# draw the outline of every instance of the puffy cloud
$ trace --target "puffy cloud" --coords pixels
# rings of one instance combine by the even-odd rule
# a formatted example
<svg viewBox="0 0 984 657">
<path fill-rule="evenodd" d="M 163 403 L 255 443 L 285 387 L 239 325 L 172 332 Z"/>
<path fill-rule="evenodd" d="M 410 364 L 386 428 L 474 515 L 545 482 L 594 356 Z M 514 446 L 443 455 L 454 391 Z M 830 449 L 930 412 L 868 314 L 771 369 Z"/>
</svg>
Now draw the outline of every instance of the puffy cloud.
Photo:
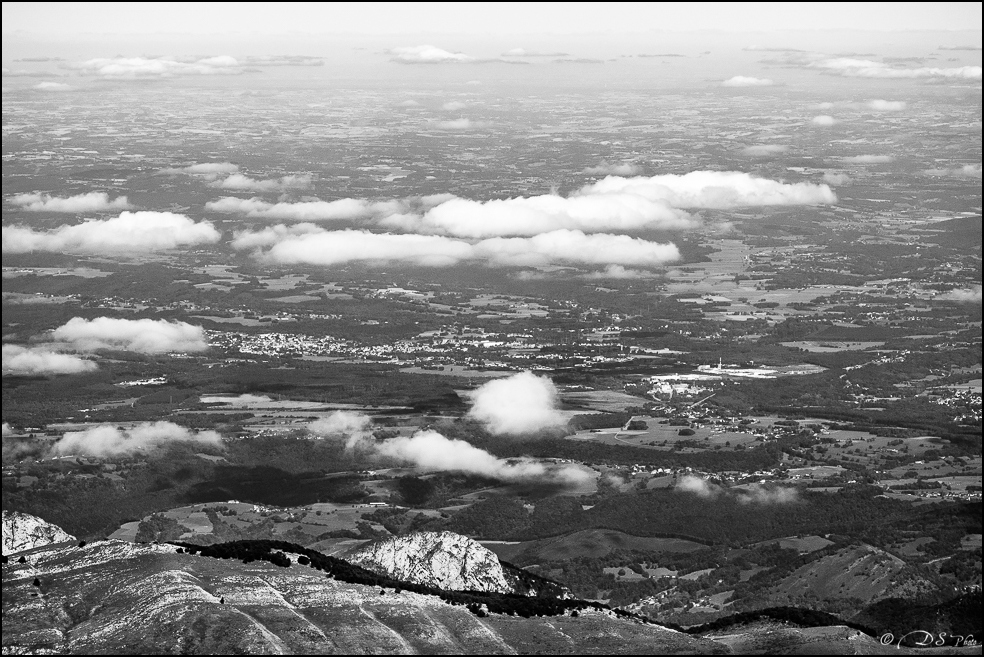
<svg viewBox="0 0 984 657">
<path fill-rule="evenodd" d="M 424 471 L 442 471 L 461 472 L 511 482 L 543 481 L 549 483 L 575 484 L 582 483 L 591 478 L 590 474 L 578 468 L 570 466 L 553 467 L 528 459 L 501 459 L 462 440 L 448 438 L 434 431 L 421 431 L 409 437 L 400 437 L 382 441 L 376 445 L 375 449 L 379 455 L 411 463 Z"/>
<path fill-rule="evenodd" d="M 356 450 L 380 458 L 392 459 L 411 464 L 424 471 L 437 472 L 461 472 L 511 482 L 540 482 L 560 484 L 578 484 L 591 480 L 592 474 L 573 466 L 556 466 L 543 464 L 530 459 L 501 459 L 462 440 L 448 438 L 434 431 L 420 431 L 408 437 L 400 437 L 378 441 L 371 438 L 372 419 L 362 413 L 339 411 L 324 419 L 309 424 L 308 428 L 313 434 L 344 438 L 347 449 Z"/>
<path fill-rule="evenodd" d="M 799 501 L 799 493 L 796 488 L 780 486 L 772 487 L 768 487 L 758 484 L 753 484 L 744 491 L 738 493 L 737 498 L 738 502 L 742 504 L 754 504 L 765 505 L 788 504 Z"/>
<path fill-rule="evenodd" d="M 204 331 L 201 327 L 182 322 L 170 322 L 166 320 L 140 319 L 135 320 L 101 317 L 90 320 L 76 317 L 51 332 L 53 339 L 69 344 L 75 351 L 92 351 L 100 349 L 110 349 L 152 354 L 175 352 L 199 352 L 208 349 Z"/>
<path fill-rule="evenodd" d="M 60 353 L 47 348 L 39 347 L 27 347 L 5 343 L 2 347 L 2 369 L 5 374 L 26 375 L 49 374 L 71 374 L 91 371 L 97 369 L 96 363 L 75 355 Z"/>
<path fill-rule="evenodd" d="M 620 232 L 650 229 L 681 230 L 695 227 L 699 223 L 683 209 L 690 208 L 727 209 L 760 205 L 809 205 L 836 202 L 836 197 L 828 186 L 804 183 L 788 184 L 736 172 L 699 171 L 683 175 L 663 175 L 650 178 L 609 176 L 600 181 L 587 185 L 568 197 L 552 194 L 485 201 L 452 198 L 422 213 L 410 211 L 383 217 L 379 222 L 386 226 L 415 232 L 444 234 L 472 238 L 513 235 L 532 235 L 563 229 L 591 232 Z"/>
<path fill-rule="evenodd" d="M 728 209 L 742 207 L 772 205 L 811 205 L 835 203 L 837 199 L 828 186 L 805 183 L 790 184 L 754 176 L 741 172 L 698 171 L 682 175 L 670 174 L 646 178 L 642 177 L 632 178 L 610 177 L 581 189 L 578 193 L 581 197 L 597 194 L 628 194 L 649 200 L 665 202 L 675 208 L 686 208 Z"/>
<path fill-rule="evenodd" d="M 797 488 L 778 486 L 766 487 L 756 483 L 744 489 L 724 489 L 700 477 L 691 475 L 685 475 L 679 479 L 674 488 L 678 492 L 692 494 L 704 499 L 713 499 L 723 495 L 728 495 L 741 504 L 751 504 L 768 505 L 793 503 L 800 500 Z"/>
<path fill-rule="evenodd" d="M 563 425 L 565 421 L 564 416 L 557 411 L 558 397 L 557 389 L 549 378 L 537 376 L 528 371 L 504 378 L 491 380 L 467 394 L 473 405 L 467 415 L 482 422 L 492 434 L 523 435 Z"/>
<path fill-rule="evenodd" d="M 883 155 L 863 154 L 865 155 L 849 156 L 838 158 L 842 161 L 847 163 L 862 164 L 879 164 L 892 162 L 894 158 L 889 155 Z"/>
<path fill-rule="evenodd" d="M 446 111 L 455 111 L 463 109 L 467 106 L 465 103 L 458 101 L 449 101 L 442 104 L 442 109 Z"/>
<path fill-rule="evenodd" d="M 502 53 L 502 57 L 565 57 L 569 55 L 569 53 L 561 52 L 545 52 L 529 51 L 523 48 L 515 48 Z"/>
<path fill-rule="evenodd" d="M 2 253 L 21 253 L 35 251 L 44 251 L 105 254 L 143 253 L 216 242 L 222 237 L 210 222 L 196 222 L 186 216 L 167 212 L 140 211 L 121 213 L 118 217 L 104 220 L 88 220 L 80 224 L 63 226 L 49 231 L 38 231 L 22 226 L 2 226 Z"/>
<path fill-rule="evenodd" d="M 309 423 L 307 427 L 310 432 L 317 435 L 328 436 L 339 434 L 346 437 L 346 449 L 353 449 L 359 442 L 367 440 L 371 433 L 372 421 L 370 417 L 360 412 L 348 411 L 337 411 L 326 417 Z"/>
<path fill-rule="evenodd" d="M 960 167 L 936 169 L 929 169 L 922 172 L 925 175 L 965 178 L 982 178 L 982 166 L 979 164 L 965 164 Z"/>
<path fill-rule="evenodd" d="M 982 285 L 977 285 L 967 288 L 955 289 L 939 295 L 935 297 L 936 300 L 953 301 L 967 303 L 982 304 Z"/>
<path fill-rule="evenodd" d="M 34 89 L 42 91 L 53 91 L 57 92 L 62 91 L 69 91 L 74 88 L 70 85 L 62 83 L 43 81 L 34 86 Z"/>
<path fill-rule="evenodd" d="M 218 163 L 200 163 L 178 168 L 165 168 L 157 173 L 168 175 L 182 174 L 199 176 L 216 177 L 222 174 L 233 174 L 239 171 L 238 165 L 228 162 L 222 162 Z"/>
<path fill-rule="evenodd" d="M 311 187 L 311 175 L 289 175 L 276 179 L 268 179 L 258 180 L 239 173 L 234 173 L 222 180 L 217 180 L 211 183 L 211 186 L 229 190 L 260 192 L 281 192 L 291 189 L 305 189 Z"/>
<path fill-rule="evenodd" d="M 128 430 L 123 430 L 111 425 L 102 425 L 82 431 L 66 432 L 51 448 L 51 455 L 85 455 L 97 457 L 107 457 L 127 455 L 142 451 L 149 451 L 174 442 L 191 442 L 201 446 L 218 447 L 222 445 L 221 436 L 213 431 L 204 431 L 196 432 L 166 421 L 140 423 Z"/>
<path fill-rule="evenodd" d="M 476 58 L 460 53 L 453 53 L 431 45 L 414 46 L 394 48 L 388 51 L 393 56 L 391 61 L 407 64 L 430 64 L 475 62 Z"/>
<path fill-rule="evenodd" d="M 238 214 L 246 217 L 294 221 L 324 221 L 347 220 L 369 217 L 372 213 L 375 206 L 366 200 L 349 198 L 332 201 L 314 201 L 269 203 L 257 198 L 245 199 L 234 197 L 224 197 L 218 200 L 206 203 L 205 210 L 213 212 Z"/>
<path fill-rule="evenodd" d="M 12 428 L 10 424 L 6 422 L 2 422 L 2 437 L 6 437 L 16 435 L 16 432 Z"/>
<path fill-rule="evenodd" d="M 950 68 L 929 67 L 905 68 L 894 66 L 888 63 L 844 57 L 815 61 L 812 66 L 851 77 L 883 78 L 888 79 L 917 79 L 932 78 L 966 80 L 980 80 L 982 76 L 982 66 L 966 66 Z"/>
<path fill-rule="evenodd" d="M 217 56 L 191 60 L 163 57 L 152 58 L 134 57 L 98 58 L 72 64 L 68 66 L 83 73 L 108 78 L 163 78 L 181 76 L 214 75 L 236 75 L 246 72 L 236 59 L 230 56 Z"/>
<path fill-rule="evenodd" d="M 249 56 L 245 58 L 244 63 L 253 66 L 323 66 L 325 62 L 322 57 L 297 55 L 265 55 L 263 56 Z"/>
<path fill-rule="evenodd" d="M 828 115 L 819 115 L 811 118 L 811 123 L 818 126 L 832 126 L 840 122 L 832 116 Z"/>
<path fill-rule="evenodd" d="M 846 185 L 852 183 L 850 178 L 846 173 L 826 171 L 823 176 L 824 182 L 825 182 L 831 185 Z"/>
<path fill-rule="evenodd" d="M 390 216 L 380 220 L 384 225 L 428 233 L 438 233 L 475 238 L 509 235 L 532 235 L 562 229 L 571 229 L 589 232 L 638 230 L 650 228 L 671 230 L 692 228 L 698 224 L 688 213 L 673 208 L 663 199 L 649 199 L 634 193 L 585 193 L 566 198 L 554 194 L 498 200 L 482 201 L 454 198 L 438 205 L 422 214 L 405 214 Z"/>
<path fill-rule="evenodd" d="M 585 273 L 579 277 L 590 280 L 601 279 L 622 279 L 626 280 L 633 279 L 642 279 L 651 278 L 654 276 L 653 272 L 645 270 L 632 269 L 619 265 L 610 265 L 603 270 Z"/>
<path fill-rule="evenodd" d="M 323 234 L 324 230 L 315 224 L 307 223 L 302 223 L 289 226 L 279 224 L 256 231 L 237 231 L 231 243 L 236 250 L 256 250 L 274 245 L 289 238 L 293 238 L 311 234 Z"/>
<path fill-rule="evenodd" d="M 906 109 L 907 105 L 904 101 L 890 101 L 879 99 L 874 99 L 868 103 L 868 107 L 877 111 L 900 111 Z"/>
<path fill-rule="evenodd" d="M 474 244 L 475 255 L 493 265 L 531 266 L 561 263 L 603 265 L 614 264 L 638 266 L 657 266 L 678 260 L 681 254 L 673 243 L 657 243 L 624 235 L 596 234 L 588 235 L 580 231 L 563 229 L 539 234 L 531 237 L 490 238 Z"/>
<path fill-rule="evenodd" d="M 267 261 L 282 264 L 295 264 L 299 263 L 329 265 L 357 261 L 401 263 L 435 267 L 450 266 L 463 262 L 484 263 L 491 266 L 525 266 L 556 263 L 585 264 L 617 264 L 639 266 L 656 266 L 679 259 L 679 252 L 674 244 L 662 244 L 622 235 L 586 235 L 579 231 L 557 230 L 526 238 L 492 238 L 473 243 L 441 236 L 409 234 L 382 234 L 355 230 L 333 231 L 318 230 L 309 225 L 302 225 L 299 231 L 279 226 L 256 233 L 246 232 L 237 235 L 232 246 L 241 249 L 254 249 L 266 246 L 270 248 L 256 254 Z"/>
<path fill-rule="evenodd" d="M 442 130 L 467 130 L 480 127 L 482 125 L 467 118 L 460 118 L 446 121 L 440 121 L 435 124 L 435 127 Z"/>
<path fill-rule="evenodd" d="M 630 163 L 615 164 L 603 162 L 599 165 L 585 168 L 581 172 L 582 174 L 593 175 L 609 175 L 630 176 L 637 175 L 642 172 L 642 168 L 638 165 Z"/>
<path fill-rule="evenodd" d="M 722 86 L 729 87 L 752 87 L 771 86 L 775 83 L 770 79 L 742 76 L 735 76 L 722 82 Z"/>
<path fill-rule="evenodd" d="M 28 193 L 15 195 L 8 200 L 26 211 L 76 213 L 124 210 L 131 207 L 126 196 L 120 196 L 111 201 L 106 192 L 91 192 L 67 197 L 54 197 L 47 194 L 35 193 Z"/>
<path fill-rule="evenodd" d="M 717 496 L 722 492 L 721 488 L 713 484 L 702 478 L 691 475 L 685 475 L 678 480 L 673 489 L 681 492 L 693 494 L 702 498 L 709 499 Z"/>
<path fill-rule="evenodd" d="M 781 154 L 787 151 L 788 147 L 784 145 L 763 144 L 747 146 L 743 151 L 744 154 L 753 157 L 770 157 Z"/>
</svg>

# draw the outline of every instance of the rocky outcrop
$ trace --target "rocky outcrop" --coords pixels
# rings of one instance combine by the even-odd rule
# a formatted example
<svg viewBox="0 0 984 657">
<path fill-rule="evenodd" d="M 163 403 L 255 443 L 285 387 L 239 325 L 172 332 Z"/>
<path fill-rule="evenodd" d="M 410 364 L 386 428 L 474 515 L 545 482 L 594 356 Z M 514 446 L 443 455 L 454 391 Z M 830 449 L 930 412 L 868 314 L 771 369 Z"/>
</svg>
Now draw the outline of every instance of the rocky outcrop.
<svg viewBox="0 0 984 657">
<path fill-rule="evenodd" d="M 470 538 L 451 532 L 417 532 L 403 536 L 387 538 L 364 545 L 342 556 L 346 560 L 372 571 L 398 579 L 448 590 L 475 591 L 509 593 L 516 592 L 510 584 L 497 556 L 491 551 Z"/>
<path fill-rule="evenodd" d="M 75 537 L 67 533 L 57 526 L 47 522 L 35 516 L 18 512 L 11 512 L 4 510 L 2 514 L 2 554 L 8 555 L 55 543 L 75 541 Z"/>
</svg>

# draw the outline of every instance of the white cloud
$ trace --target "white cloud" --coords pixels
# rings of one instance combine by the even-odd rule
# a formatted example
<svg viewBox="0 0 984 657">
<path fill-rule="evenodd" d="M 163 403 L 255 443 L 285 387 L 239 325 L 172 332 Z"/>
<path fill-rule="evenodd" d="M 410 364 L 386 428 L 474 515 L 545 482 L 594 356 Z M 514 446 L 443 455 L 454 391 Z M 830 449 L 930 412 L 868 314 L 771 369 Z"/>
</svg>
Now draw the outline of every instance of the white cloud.
<svg viewBox="0 0 984 657">
<path fill-rule="evenodd" d="M 784 145 L 762 144 L 748 146 L 744 149 L 743 153 L 752 157 L 769 157 L 781 154 L 787 151 L 788 147 Z"/>
<path fill-rule="evenodd" d="M 6 437 L 16 435 L 16 432 L 12 428 L 10 424 L 6 422 L 2 422 L 2 437 Z"/>
<path fill-rule="evenodd" d="M 852 183 L 850 178 L 846 173 L 826 171 L 823 176 L 824 182 L 825 182 L 831 185 L 846 185 Z"/>
<path fill-rule="evenodd" d="M 455 111 L 463 109 L 466 107 L 465 103 L 458 101 L 451 101 L 445 102 L 442 106 L 442 110 L 449 111 Z"/>
<path fill-rule="evenodd" d="M 291 189 L 305 189 L 311 186 L 311 175 L 289 175 L 276 179 L 254 179 L 240 173 L 234 173 L 222 180 L 217 180 L 211 183 L 211 186 L 223 189 L 230 190 L 260 192 L 281 192 Z"/>
<path fill-rule="evenodd" d="M 506 57 L 565 57 L 569 55 L 569 53 L 563 52 L 547 52 L 529 51 L 521 47 L 511 49 L 501 54 L 501 56 Z"/>
<path fill-rule="evenodd" d="M 439 233 L 472 238 L 511 235 L 534 235 L 555 230 L 570 229 L 588 232 L 611 231 L 630 231 L 650 228 L 671 230 L 694 228 L 698 223 L 688 214 L 672 207 L 662 199 L 648 199 L 633 193 L 580 193 L 567 198 L 554 194 L 498 200 L 479 201 L 457 198 L 445 201 L 422 214 L 408 213 L 393 215 L 381 219 L 382 224 L 416 232 Z"/>
<path fill-rule="evenodd" d="M 186 216 L 167 212 L 140 211 L 120 213 L 119 217 L 103 220 L 88 220 L 80 224 L 63 226 L 49 231 L 39 231 L 21 226 L 2 226 L 2 253 L 18 253 L 41 251 L 105 254 L 143 253 L 217 242 L 221 235 L 210 222 L 195 222 Z"/>
<path fill-rule="evenodd" d="M 965 80 L 980 80 L 982 76 L 982 66 L 966 66 L 950 68 L 929 67 L 907 68 L 898 67 L 882 62 L 845 57 L 823 59 L 811 63 L 812 67 L 819 68 L 851 77 L 883 78 L 888 79 L 918 79 L 931 78 Z"/>
<path fill-rule="evenodd" d="M 83 73 L 108 78 L 165 78 L 179 76 L 218 75 L 238 75 L 245 71 L 236 59 L 230 56 L 217 56 L 192 60 L 188 60 L 166 57 L 149 58 L 143 57 L 135 57 L 97 58 L 68 65 L 69 67 Z"/>
<path fill-rule="evenodd" d="M 599 165 L 585 168 L 581 172 L 582 174 L 593 175 L 611 175 L 630 176 L 637 175 L 642 172 L 642 167 L 632 163 L 626 163 L 616 164 L 603 162 Z"/>
<path fill-rule="evenodd" d="M 957 302 L 982 304 L 982 285 L 978 285 L 967 288 L 954 289 L 935 297 L 936 300 L 955 301 Z"/>
<path fill-rule="evenodd" d="M 374 205 L 366 200 L 345 198 L 333 201 L 314 201 L 269 203 L 257 198 L 245 199 L 234 197 L 225 197 L 205 204 L 206 211 L 236 214 L 246 217 L 294 221 L 323 221 L 348 220 L 367 217 L 372 214 Z"/>
<path fill-rule="evenodd" d="M 308 429 L 314 434 L 345 439 L 346 449 L 355 450 L 379 458 L 393 459 L 410 464 L 424 471 L 437 472 L 461 472 L 511 482 L 535 482 L 567 484 L 579 484 L 590 480 L 592 475 L 579 467 L 546 465 L 530 459 L 501 459 L 462 440 L 448 438 L 434 431 L 420 431 L 408 437 L 400 437 L 378 441 L 371 438 L 372 420 L 362 413 L 338 411 L 326 418 L 309 424 Z"/>
<path fill-rule="evenodd" d="M 737 493 L 737 501 L 742 504 L 753 504 L 766 505 L 789 504 L 799 501 L 799 493 L 797 489 L 793 487 L 778 486 L 772 487 L 766 487 L 760 484 L 753 484 L 744 491 Z"/>
<path fill-rule="evenodd" d="M 435 127 L 436 127 L 442 130 L 466 130 L 481 127 L 481 124 L 470 119 L 466 118 L 460 118 L 446 121 L 440 121 L 435 123 Z"/>
<path fill-rule="evenodd" d="M 128 455 L 143 451 L 149 451 L 174 442 L 184 441 L 211 447 L 221 447 L 221 435 L 213 431 L 196 432 L 170 422 L 161 421 L 140 423 L 127 430 L 122 430 L 111 425 L 102 425 L 82 431 L 67 432 L 51 447 L 52 455 L 85 455 L 97 457 L 106 457 Z"/>
<path fill-rule="evenodd" d="M 866 154 L 862 155 L 841 157 L 840 160 L 847 163 L 864 164 L 879 164 L 892 162 L 894 158 L 889 155 L 881 155 Z"/>
<path fill-rule="evenodd" d="M 587 235 L 579 231 L 557 230 L 526 238 L 491 238 L 474 243 L 442 236 L 407 234 L 382 234 L 355 230 L 333 231 L 318 230 L 309 225 L 302 225 L 298 231 L 279 226 L 256 233 L 246 232 L 238 234 L 232 245 L 239 249 L 255 249 L 266 246 L 267 251 L 257 251 L 256 255 L 269 262 L 281 264 L 308 264 L 331 265 L 355 261 L 411 264 L 437 267 L 450 266 L 463 262 L 471 262 L 493 266 L 526 266 L 556 263 L 583 264 L 616 264 L 653 267 L 679 259 L 679 252 L 673 244 L 662 244 L 622 235 Z"/>
<path fill-rule="evenodd" d="M 44 81 L 35 85 L 33 88 L 42 91 L 52 91 L 56 92 L 65 91 L 69 91 L 73 89 L 73 86 L 63 83 Z"/>
<path fill-rule="evenodd" d="M 76 317 L 51 332 L 53 339 L 67 344 L 75 351 L 92 351 L 102 349 L 110 349 L 152 354 L 175 352 L 199 352 L 208 349 L 204 331 L 201 327 L 182 322 L 170 322 L 166 320 L 140 319 L 135 320 L 101 317 L 90 320 Z"/>
<path fill-rule="evenodd" d="M 877 111 L 897 111 L 906 110 L 907 104 L 902 101 L 890 101 L 879 99 L 874 99 L 868 103 L 868 107 Z"/>
<path fill-rule="evenodd" d="M 561 426 L 565 423 L 564 416 L 557 411 L 558 393 L 550 378 L 537 376 L 527 371 L 504 378 L 491 380 L 467 394 L 473 404 L 467 415 L 480 421 L 494 434 L 520 435 L 533 433 L 545 429 Z"/>
<path fill-rule="evenodd" d="M 662 201 L 676 208 L 696 208 L 719 209 L 771 205 L 811 205 L 835 203 L 837 199 L 828 186 L 805 183 L 785 183 L 738 172 L 697 171 L 682 175 L 670 174 L 651 177 L 626 178 L 610 177 L 581 189 L 577 195 L 584 196 L 619 193 L 633 195 L 647 200 Z"/>
<path fill-rule="evenodd" d="M 923 175 L 965 178 L 982 178 L 982 166 L 979 164 L 966 164 L 959 167 L 936 169 L 930 169 L 922 171 Z"/>
<path fill-rule="evenodd" d="M 408 64 L 429 64 L 474 62 L 476 58 L 460 53 L 455 53 L 447 51 L 432 45 L 415 46 L 394 48 L 388 51 L 393 56 L 392 61 Z"/>
<path fill-rule="evenodd" d="M 674 487 L 677 491 L 694 494 L 699 497 L 707 499 L 715 497 L 721 493 L 720 487 L 714 485 L 702 478 L 691 475 L 685 475 L 678 480 Z"/>
<path fill-rule="evenodd" d="M 742 76 L 735 76 L 722 82 L 722 86 L 729 87 L 750 87 L 771 86 L 775 83 L 770 79 Z"/>
<path fill-rule="evenodd" d="M 39 193 L 29 193 L 13 195 L 8 201 L 26 211 L 49 212 L 77 213 L 124 210 L 131 208 L 126 196 L 120 196 L 111 201 L 106 192 L 91 192 L 67 197 L 57 197 Z"/>
<path fill-rule="evenodd" d="M 200 163 L 178 168 L 169 168 L 163 169 L 158 173 L 165 174 L 178 174 L 197 175 L 212 176 L 220 174 L 232 174 L 239 171 L 238 165 L 228 162 L 221 162 L 219 163 Z"/>
<path fill-rule="evenodd" d="M 743 489 L 724 489 L 700 477 L 689 475 L 685 475 L 679 479 L 674 488 L 678 491 L 695 495 L 704 499 L 713 499 L 726 494 L 741 504 L 773 505 L 795 503 L 800 499 L 797 488 L 780 486 L 772 487 L 766 487 L 759 484 L 754 484 Z"/>
<path fill-rule="evenodd" d="M 97 370 L 97 364 L 92 361 L 75 355 L 60 353 L 44 347 L 27 347 L 5 343 L 2 347 L 2 369 L 5 374 L 27 375 L 46 374 L 71 374 Z"/>
<path fill-rule="evenodd" d="M 812 118 L 811 121 L 812 124 L 820 126 L 832 126 L 840 122 L 831 115 L 819 115 Z"/>
</svg>

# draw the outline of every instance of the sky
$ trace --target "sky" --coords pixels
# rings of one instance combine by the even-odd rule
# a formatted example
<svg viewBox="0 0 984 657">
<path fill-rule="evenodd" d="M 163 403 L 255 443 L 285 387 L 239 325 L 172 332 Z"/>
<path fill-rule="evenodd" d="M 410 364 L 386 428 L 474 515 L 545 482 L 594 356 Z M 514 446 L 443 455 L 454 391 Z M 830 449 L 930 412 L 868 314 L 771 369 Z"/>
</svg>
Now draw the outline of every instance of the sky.
<svg viewBox="0 0 984 657">
<path fill-rule="evenodd" d="M 730 32 L 847 29 L 887 31 L 906 30 L 964 30 L 981 26 L 982 12 L 980 2 L 904 3 L 851 2 L 775 3 L 756 2 L 736 3 L 658 3 L 594 2 L 574 3 L 408 3 L 298 3 L 209 3 L 3 2 L 3 34 L 24 31 L 48 36 L 86 33 L 143 34 L 175 32 L 189 34 L 231 33 L 278 34 L 293 32 L 380 35 L 421 33 L 484 34 L 574 34 L 666 31 L 721 30 Z"/>
</svg>

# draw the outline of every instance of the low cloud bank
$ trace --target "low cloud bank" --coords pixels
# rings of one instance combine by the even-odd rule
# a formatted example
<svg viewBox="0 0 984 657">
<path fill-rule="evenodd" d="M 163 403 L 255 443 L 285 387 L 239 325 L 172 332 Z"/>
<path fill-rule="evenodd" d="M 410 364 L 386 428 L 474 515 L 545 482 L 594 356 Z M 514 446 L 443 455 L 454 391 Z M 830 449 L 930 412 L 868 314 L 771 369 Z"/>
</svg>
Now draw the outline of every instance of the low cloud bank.
<svg viewBox="0 0 984 657">
<path fill-rule="evenodd" d="M 170 422 L 161 421 L 141 423 L 127 430 L 123 430 L 111 425 L 103 425 L 82 431 L 68 432 L 51 447 L 50 455 L 85 455 L 97 457 L 107 457 L 133 454 L 142 451 L 149 451 L 171 443 L 182 441 L 210 447 L 222 447 L 221 436 L 213 431 L 204 431 L 196 432 Z"/>
<path fill-rule="evenodd" d="M 781 154 L 787 151 L 788 147 L 783 145 L 759 144 L 746 147 L 743 151 L 744 154 L 754 157 L 769 157 Z"/>
<path fill-rule="evenodd" d="M 565 417 L 557 411 L 558 391 L 550 378 L 537 376 L 527 371 L 504 378 L 491 380 L 467 395 L 473 404 L 467 416 L 482 422 L 491 433 L 498 435 L 523 435 L 561 426 L 566 422 Z"/>
<path fill-rule="evenodd" d="M 68 344 L 76 351 L 92 351 L 102 349 L 120 350 L 151 354 L 175 352 L 199 352 L 208 349 L 204 331 L 201 327 L 181 322 L 170 322 L 166 320 L 140 319 L 134 320 L 103 317 L 88 320 L 76 317 L 51 332 L 54 339 Z"/>
<path fill-rule="evenodd" d="M 437 432 L 429 430 L 417 432 L 411 436 L 376 441 L 370 434 L 372 423 L 369 417 L 359 413 L 339 411 L 326 418 L 309 424 L 308 429 L 314 434 L 345 439 L 346 449 L 359 451 L 380 458 L 395 459 L 429 472 L 458 472 L 492 478 L 508 482 L 540 482 L 570 485 L 585 483 L 593 477 L 590 473 L 575 467 L 546 465 L 530 459 L 501 459 L 462 440 L 448 438 Z"/>
<path fill-rule="evenodd" d="M 400 47 L 391 49 L 387 52 L 392 55 L 392 61 L 405 64 L 433 64 L 473 62 L 477 59 L 462 53 L 454 53 L 432 45 L 420 45 L 416 46 Z"/>
<path fill-rule="evenodd" d="M 726 489 L 712 483 L 700 477 L 689 475 L 685 475 L 678 480 L 674 487 L 677 492 L 695 495 L 703 499 L 714 499 L 720 496 L 728 496 L 743 504 L 773 505 L 778 504 L 787 504 L 799 501 L 799 493 L 796 488 L 783 486 L 767 487 L 760 484 L 756 484 L 740 489 Z"/>
<path fill-rule="evenodd" d="M 218 75 L 238 75 L 245 72 L 243 66 L 233 57 L 225 55 L 196 59 L 190 59 L 167 57 L 136 57 L 96 58 L 67 65 L 81 73 L 107 78 L 125 79 L 142 78 L 165 78 L 181 76 Z"/>
<path fill-rule="evenodd" d="M 238 233 L 233 241 L 234 248 L 254 250 L 256 256 L 270 263 L 331 265 L 349 262 L 372 262 L 399 263 L 436 267 L 452 266 L 461 263 L 473 263 L 491 266 L 532 266 L 559 263 L 584 264 L 615 264 L 637 266 L 657 266 L 680 259 L 679 249 L 671 243 L 658 243 L 622 235 L 595 234 L 587 235 L 580 231 L 560 230 L 541 234 L 528 238 L 491 238 L 474 243 L 442 236 L 410 234 L 383 234 L 354 230 L 326 231 L 310 224 L 301 224 L 296 226 L 276 226 L 260 231 Z"/>
<path fill-rule="evenodd" d="M 92 361 L 75 355 L 56 352 L 49 348 L 37 347 L 25 347 L 20 345 L 4 344 L 2 348 L 2 370 L 4 374 L 23 375 L 56 374 L 72 374 L 90 371 L 97 369 L 96 363 Z"/>
<path fill-rule="evenodd" d="M 921 172 L 925 175 L 934 176 L 954 177 L 961 178 L 982 178 L 982 166 L 979 164 L 966 164 L 959 167 L 936 169 L 928 169 Z"/>
<path fill-rule="evenodd" d="M 760 78 L 745 76 L 735 76 L 722 82 L 722 86 L 729 87 L 755 87 L 770 86 L 774 85 L 774 81 L 770 79 Z"/>
<path fill-rule="evenodd" d="M 889 155 L 876 155 L 866 154 L 862 155 L 841 157 L 840 160 L 847 163 L 866 164 L 875 164 L 888 163 L 892 162 L 894 158 Z"/>
<path fill-rule="evenodd" d="M 834 117 L 829 115 L 819 115 L 811 118 L 811 123 L 818 126 L 832 126 L 840 122 Z"/>
<path fill-rule="evenodd" d="M 23 210 L 35 212 L 48 212 L 75 213 L 126 210 L 131 208 L 126 196 L 121 196 L 111 200 L 106 192 L 92 192 L 66 197 L 59 197 L 38 193 L 28 193 L 15 195 L 9 199 L 10 203 L 18 206 Z"/>
<path fill-rule="evenodd" d="M 906 109 L 907 105 L 904 101 L 890 101 L 878 99 L 868 102 L 868 107 L 877 111 L 901 111 Z"/>
<path fill-rule="evenodd" d="M 212 187 L 228 190 L 259 192 L 281 192 L 293 189 L 308 189 L 311 185 L 312 179 L 310 175 L 289 175 L 276 179 L 254 179 L 240 173 L 233 173 L 221 181 L 217 180 L 211 183 Z"/>
<path fill-rule="evenodd" d="M 630 176 L 637 175 L 642 172 L 642 168 L 638 165 L 630 163 L 615 164 L 604 162 L 599 165 L 583 169 L 581 173 L 589 175 L 607 175 Z"/>
<path fill-rule="evenodd" d="M 978 285 L 968 288 L 954 289 L 935 297 L 936 300 L 952 301 L 964 303 L 969 303 L 982 304 L 982 286 Z"/>
<path fill-rule="evenodd" d="M 23 226 L 3 226 L 2 231 L 2 253 L 23 253 L 35 251 L 44 251 L 101 254 L 113 254 L 144 253 L 218 242 L 221 236 L 210 222 L 196 222 L 186 216 L 168 212 L 139 211 L 121 213 L 118 217 L 104 220 L 88 220 L 80 224 L 63 226 L 47 231 L 39 231 Z"/>
</svg>

